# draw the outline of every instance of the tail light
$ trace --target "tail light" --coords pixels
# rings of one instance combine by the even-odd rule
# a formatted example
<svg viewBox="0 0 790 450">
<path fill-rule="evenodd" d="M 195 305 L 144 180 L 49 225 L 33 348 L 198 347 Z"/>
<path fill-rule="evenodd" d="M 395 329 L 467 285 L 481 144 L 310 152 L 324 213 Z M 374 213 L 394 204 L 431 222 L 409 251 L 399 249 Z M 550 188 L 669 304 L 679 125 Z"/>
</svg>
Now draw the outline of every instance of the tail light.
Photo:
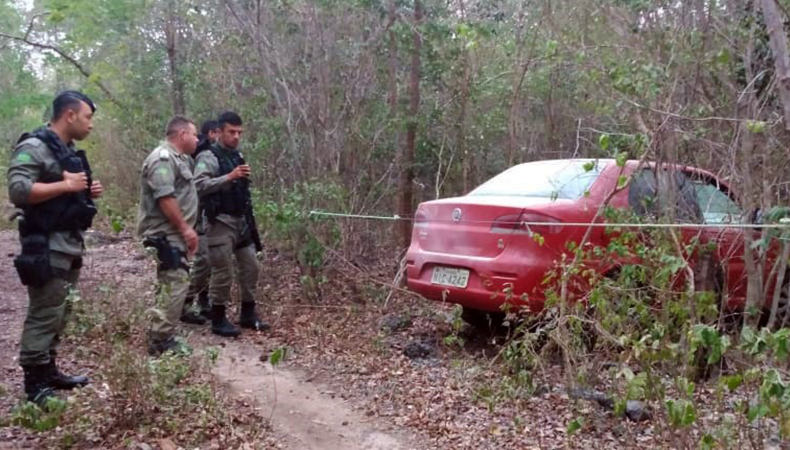
<svg viewBox="0 0 790 450">
<path fill-rule="evenodd" d="M 560 220 L 550 216 L 542 214 L 530 212 L 522 212 L 524 213 L 502 216 L 496 219 L 493 224 L 491 230 L 494 233 L 509 234 L 529 234 L 533 233 L 544 234 L 556 234 L 561 232 L 563 228 Z"/>
</svg>

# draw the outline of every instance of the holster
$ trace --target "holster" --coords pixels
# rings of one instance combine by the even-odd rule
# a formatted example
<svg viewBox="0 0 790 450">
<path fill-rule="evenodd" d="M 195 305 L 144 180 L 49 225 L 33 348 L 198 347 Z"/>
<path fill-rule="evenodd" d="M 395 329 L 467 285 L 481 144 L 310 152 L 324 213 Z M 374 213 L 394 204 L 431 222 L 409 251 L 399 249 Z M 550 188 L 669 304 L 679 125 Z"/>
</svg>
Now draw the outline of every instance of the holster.
<svg viewBox="0 0 790 450">
<path fill-rule="evenodd" d="M 21 239 L 22 252 L 14 260 L 14 264 L 23 285 L 34 287 L 39 287 L 43 286 L 53 278 L 53 273 L 50 261 L 50 252 L 49 248 L 48 235 L 44 233 L 36 233 L 24 234 L 20 233 Z"/>
<path fill-rule="evenodd" d="M 158 270 L 174 270 L 182 268 L 189 272 L 189 266 L 185 263 L 182 260 L 186 253 L 170 245 L 169 241 L 163 236 L 148 236 L 143 242 L 143 246 L 156 249 L 159 262 Z"/>
</svg>

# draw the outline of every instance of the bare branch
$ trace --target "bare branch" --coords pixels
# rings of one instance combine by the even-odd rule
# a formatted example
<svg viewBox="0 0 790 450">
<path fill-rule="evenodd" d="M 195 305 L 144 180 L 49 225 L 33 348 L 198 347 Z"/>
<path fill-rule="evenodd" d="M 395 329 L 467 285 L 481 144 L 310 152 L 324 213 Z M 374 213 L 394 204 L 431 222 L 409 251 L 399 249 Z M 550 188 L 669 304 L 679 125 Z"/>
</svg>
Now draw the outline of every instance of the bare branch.
<svg viewBox="0 0 790 450">
<path fill-rule="evenodd" d="M 101 81 L 92 78 L 92 72 L 74 58 L 61 49 L 55 46 L 30 40 L 29 35 L 33 26 L 32 21 L 25 36 L 16 36 L 0 32 L 0 36 L 11 40 L 20 42 L 39 49 L 52 51 L 75 67 L 77 70 L 91 82 L 95 83 L 107 97 L 107 98 L 118 106 L 124 109 L 124 106 Z"/>
</svg>

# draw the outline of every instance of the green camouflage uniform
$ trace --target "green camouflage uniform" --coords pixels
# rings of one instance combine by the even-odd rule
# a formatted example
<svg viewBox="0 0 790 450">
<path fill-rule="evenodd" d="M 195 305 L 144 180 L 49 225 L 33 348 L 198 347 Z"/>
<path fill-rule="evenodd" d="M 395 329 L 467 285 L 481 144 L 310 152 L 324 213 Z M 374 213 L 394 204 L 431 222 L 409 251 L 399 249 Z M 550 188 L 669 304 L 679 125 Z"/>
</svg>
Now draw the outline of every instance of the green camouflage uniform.
<svg viewBox="0 0 790 450">
<path fill-rule="evenodd" d="M 51 356 L 55 355 L 60 336 L 65 328 L 69 310 L 68 297 L 70 290 L 76 289 L 84 251 L 83 232 L 78 230 L 72 231 L 58 231 L 49 233 L 50 263 L 52 267 L 53 277 L 43 286 L 28 286 L 29 305 L 21 339 L 19 363 L 23 366 L 33 366 L 49 364 Z M 26 206 L 33 184 L 42 179 L 61 176 L 63 171 L 58 162 L 46 144 L 37 138 L 28 138 L 17 145 L 13 153 L 7 176 L 8 191 L 11 202 L 18 207 Z"/>
<path fill-rule="evenodd" d="M 158 200 L 165 197 L 175 197 L 184 219 L 193 228 L 197 219 L 198 199 L 193 178 L 191 156 L 180 153 L 167 142 L 162 142 L 145 160 L 142 165 L 140 202 L 138 214 L 137 234 L 142 238 L 153 236 L 164 236 L 171 246 L 183 252 L 182 267 L 165 270 L 160 267 L 157 271 L 157 298 L 156 305 L 153 309 L 153 318 L 149 337 L 156 342 L 171 338 L 175 333 L 189 282 L 189 274 L 187 268 L 186 245 L 181 234 L 169 221 L 158 206 Z"/>
<path fill-rule="evenodd" d="M 209 297 L 212 305 L 227 305 L 233 280 L 233 261 L 234 255 L 237 263 L 240 294 L 242 303 L 254 304 L 259 271 L 254 244 L 244 237 L 249 236 L 248 224 L 244 216 L 236 216 L 220 213 L 215 219 L 206 224 L 206 237 L 211 274 Z M 219 162 L 214 154 L 208 150 L 200 153 L 196 160 L 195 177 L 196 187 L 201 198 L 231 187 L 227 175 L 218 176 Z M 222 151 L 232 152 L 237 151 L 223 148 L 218 143 L 214 146 Z"/>
</svg>

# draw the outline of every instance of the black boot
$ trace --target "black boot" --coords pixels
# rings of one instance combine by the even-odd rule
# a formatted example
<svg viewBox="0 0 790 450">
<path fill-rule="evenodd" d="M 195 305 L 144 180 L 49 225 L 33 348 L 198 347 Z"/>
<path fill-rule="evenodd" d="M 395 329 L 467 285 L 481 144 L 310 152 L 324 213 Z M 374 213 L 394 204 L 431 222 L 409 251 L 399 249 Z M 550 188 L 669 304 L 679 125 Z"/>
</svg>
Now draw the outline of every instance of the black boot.
<svg viewBox="0 0 790 450">
<path fill-rule="evenodd" d="M 182 309 L 182 313 L 180 317 L 180 321 L 184 323 L 200 325 L 204 325 L 208 319 L 200 314 L 192 310 L 193 297 L 187 297 L 184 302 L 184 305 Z"/>
<path fill-rule="evenodd" d="M 225 305 L 212 305 L 212 320 L 211 331 L 215 334 L 226 337 L 236 337 L 242 332 L 226 319 L 226 309 Z"/>
<path fill-rule="evenodd" d="M 200 310 L 200 314 L 208 320 L 212 317 L 211 313 L 211 309 L 208 291 L 208 289 L 204 289 L 198 296 L 198 303 Z"/>
<path fill-rule="evenodd" d="M 241 308 L 239 324 L 242 328 L 246 328 L 264 332 L 270 328 L 269 324 L 263 320 L 259 318 L 255 311 L 255 302 L 241 302 Z"/>
<path fill-rule="evenodd" d="M 175 338 L 175 336 L 163 337 L 154 337 L 149 334 L 148 343 L 148 352 L 150 356 L 159 357 L 163 354 L 169 351 L 175 354 L 187 354 L 191 351 L 188 346 L 187 346 Z"/>
<path fill-rule="evenodd" d="M 49 367 L 49 379 L 50 383 L 49 386 L 55 389 L 71 390 L 77 387 L 83 387 L 89 384 L 89 379 L 85 376 L 69 376 L 60 372 L 57 366 L 55 358 L 51 357 Z"/>
<path fill-rule="evenodd" d="M 40 407 L 44 407 L 48 398 L 52 397 L 57 398 L 53 390 L 50 386 L 50 365 L 36 365 L 34 366 L 23 366 L 24 376 L 24 389 L 26 394 L 27 400 L 37 404 Z"/>
</svg>

